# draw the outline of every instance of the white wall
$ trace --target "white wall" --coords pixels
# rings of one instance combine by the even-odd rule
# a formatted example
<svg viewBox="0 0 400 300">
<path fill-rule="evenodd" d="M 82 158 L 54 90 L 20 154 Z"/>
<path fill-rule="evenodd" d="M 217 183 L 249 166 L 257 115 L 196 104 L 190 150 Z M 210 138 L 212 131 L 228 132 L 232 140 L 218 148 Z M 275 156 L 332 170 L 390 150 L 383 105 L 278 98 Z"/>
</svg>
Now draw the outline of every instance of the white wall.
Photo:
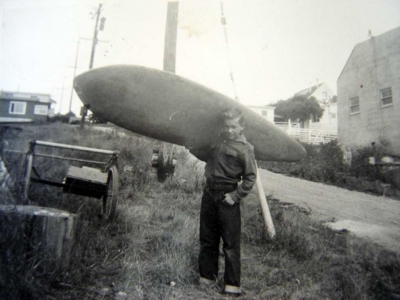
<svg viewBox="0 0 400 300">
<path fill-rule="evenodd" d="M 338 112 L 339 122 L 338 141 L 345 147 L 355 147 L 370 146 L 372 142 L 383 147 L 393 155 L 400 155 L 400 64 L 400 27 L 381 35 L 377 36 L 357 45 L 354 49 L 338 80 Z M 393 105 L 382 106 L 380 102 L 380 89 L 392 87 Z M 359 111 L 351 114 L 349 100 L 354 97 L 359 97 Z"/>
<path fill-rule="evenodd" d="M 275 108 L 273 107 L 263 107 L 251 106 L 247 106 L 248 108 L 252 110 L 258 114 L 262 116 L 267 120 L 273 123 L 274 123 L 274 112 Z M 264 112 L 264 116 L 263 114 Z"/>
</svg>

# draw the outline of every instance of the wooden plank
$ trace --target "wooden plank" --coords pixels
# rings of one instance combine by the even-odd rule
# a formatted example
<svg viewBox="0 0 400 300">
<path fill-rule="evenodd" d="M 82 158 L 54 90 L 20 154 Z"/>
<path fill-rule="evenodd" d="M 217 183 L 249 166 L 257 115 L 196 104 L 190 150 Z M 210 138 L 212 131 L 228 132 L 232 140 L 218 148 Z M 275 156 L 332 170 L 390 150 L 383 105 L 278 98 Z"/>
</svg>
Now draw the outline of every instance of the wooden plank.
<svg viewBox="0 0 400 300">
<path fill-rule="evenodd" d="M 73 166 L 69 166 L 67 177 L 79 180 L 87 181 L 96 183 L 105 184 L 107 183 L 108 174 L 107 173 L 103 173 L 99 170 L 94 168 L 87 167 L 85 166 L 81 168 Z"/>
</svg>

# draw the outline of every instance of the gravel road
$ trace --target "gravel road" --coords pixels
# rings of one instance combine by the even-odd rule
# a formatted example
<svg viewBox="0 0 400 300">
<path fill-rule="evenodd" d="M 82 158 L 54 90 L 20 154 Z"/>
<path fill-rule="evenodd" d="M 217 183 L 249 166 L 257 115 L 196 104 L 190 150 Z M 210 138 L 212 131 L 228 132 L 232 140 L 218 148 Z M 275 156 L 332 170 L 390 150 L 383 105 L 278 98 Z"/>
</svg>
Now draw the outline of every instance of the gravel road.
<svg viewBox="0 0 400 300">
<path fill-rule="evenodd" d="M 283 202 L 288 202 L 307 209 L 311 208 L 311 216 L 327 223 L 327 225 L 336 230 L 347 229 L 351 233 L 374 242 L 388 249 L 396 252 L 400 252 L 400 201 L 380 196 L 375 196 L 367 194 L 318 183 L 308 181 L 270 172 L 266 170 L 260 170 L 260 174 L 266 194 L 271 194 L 276 198 Z"/>
</svg>

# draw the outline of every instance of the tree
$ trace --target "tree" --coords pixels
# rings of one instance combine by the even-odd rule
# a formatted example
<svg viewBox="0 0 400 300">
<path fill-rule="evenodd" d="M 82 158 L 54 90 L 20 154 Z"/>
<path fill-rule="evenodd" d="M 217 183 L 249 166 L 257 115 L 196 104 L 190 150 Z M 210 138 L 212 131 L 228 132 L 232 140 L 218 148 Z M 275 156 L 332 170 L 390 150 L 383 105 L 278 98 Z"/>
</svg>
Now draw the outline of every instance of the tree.
<svg viewBox="0 0 400 300">
<path fill-rule="evenodd" d="M 279 115 L 286 119 L 297 120 L 298 118 L 301 123 L 309 119 L 318 120 L 323 114 L 324 110 L 320 106 L 317 100 L 313 97 L 308 98 L 304 96 L 296 96 L 286 100 L 282 100 L 278 101 L 275 105 L 275 114 Z"/>
</svg>

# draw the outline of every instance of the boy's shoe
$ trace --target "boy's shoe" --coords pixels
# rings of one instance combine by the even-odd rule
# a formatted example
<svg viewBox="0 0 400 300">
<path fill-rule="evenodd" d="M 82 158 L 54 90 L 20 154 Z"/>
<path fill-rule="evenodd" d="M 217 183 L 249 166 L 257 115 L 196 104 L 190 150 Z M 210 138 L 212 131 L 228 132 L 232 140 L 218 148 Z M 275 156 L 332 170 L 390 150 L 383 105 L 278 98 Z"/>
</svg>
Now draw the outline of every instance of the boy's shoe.
<svg viewBox="0 0 400 300">
<path fill-rule="evenodd" d="M 200 277 L 199 284 L 202 286 L 206 287 L 210 287 L 214 285 L 215 283 L 215 281 L 202 277 Z"/>
<path fill-rule="evenodd" d="M 241 288 L 236 286 L 229 285 L 225 285 L 224 292 L 224 293 L 234 295 L 240 296 L 242 293 Z"/>
</svg>

